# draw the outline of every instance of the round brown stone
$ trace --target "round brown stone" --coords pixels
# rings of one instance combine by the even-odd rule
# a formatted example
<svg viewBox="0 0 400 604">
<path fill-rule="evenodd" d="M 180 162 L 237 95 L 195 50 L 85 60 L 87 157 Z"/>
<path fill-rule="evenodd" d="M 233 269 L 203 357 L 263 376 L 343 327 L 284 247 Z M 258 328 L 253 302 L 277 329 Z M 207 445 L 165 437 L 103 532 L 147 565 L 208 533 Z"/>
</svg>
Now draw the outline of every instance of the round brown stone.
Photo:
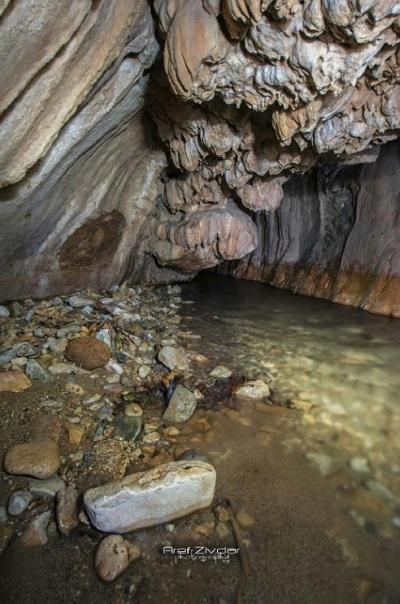
<svg viewBox="0 0 400 604">
<path fill-rule="evenodd" d="M 65 358 L 73 362 L 87 370 L 93 370 L 102 367 L 107 364 L 110 358 L 110 350 L 107 345 L 93 337 L 85 336 L 73 340 L 68 343 L 65 353 Z"/>
</svg>

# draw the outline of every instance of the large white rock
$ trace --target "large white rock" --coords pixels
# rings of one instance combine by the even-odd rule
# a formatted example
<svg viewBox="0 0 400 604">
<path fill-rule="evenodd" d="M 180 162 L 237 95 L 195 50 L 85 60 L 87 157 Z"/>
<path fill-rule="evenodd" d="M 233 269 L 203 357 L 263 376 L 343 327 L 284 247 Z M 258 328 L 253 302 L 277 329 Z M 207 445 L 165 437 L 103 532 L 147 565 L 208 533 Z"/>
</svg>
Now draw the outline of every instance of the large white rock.
<svg viewBox="0 0 400 604">
<path fill-rule="evenodd" d="M 210 505 L 214 497 L 216 477 L 215 469 L 210 464 L 197 460 L 166 463 L 150 470 L 129 475 L 120 480 L 98 487 L 89 489 L 84 495 L 84 504 L 88 515 L 93 525 L 98 529 L 105 532 L 122 533 L 163 523 L 181 517 Z"/>
</svg>

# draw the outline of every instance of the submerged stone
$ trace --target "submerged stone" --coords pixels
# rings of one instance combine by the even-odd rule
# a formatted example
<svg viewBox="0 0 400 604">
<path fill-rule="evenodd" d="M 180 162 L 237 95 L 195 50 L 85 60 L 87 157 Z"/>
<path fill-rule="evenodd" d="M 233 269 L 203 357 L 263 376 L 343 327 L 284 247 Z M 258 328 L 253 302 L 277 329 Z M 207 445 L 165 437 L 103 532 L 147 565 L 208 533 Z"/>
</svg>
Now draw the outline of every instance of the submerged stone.
<svg viewBox="0 0 400 604">
<path fill-rule="evenodd" d="M 84 504 L 89 517 L 93 525 L 101 531 L 123 533 L 167 522 L 211 505 L 214 496 L 216 477 L 215 469 L 210 464 L 199 461 L 181 461 L 167 463 L 148 471 L 132 474 L 119 481 L 95 488 L 89 489 L 84 495 Z"/>
<path fill-rule="evenodd" d="M 184 371 L 189 367 L 189 360 L 183 348 L 179 347 L 166 346 L 161 349 L 158 355 L 158 360 L 166 367 L 171 370 L 175 370 Z"/>
</svg>

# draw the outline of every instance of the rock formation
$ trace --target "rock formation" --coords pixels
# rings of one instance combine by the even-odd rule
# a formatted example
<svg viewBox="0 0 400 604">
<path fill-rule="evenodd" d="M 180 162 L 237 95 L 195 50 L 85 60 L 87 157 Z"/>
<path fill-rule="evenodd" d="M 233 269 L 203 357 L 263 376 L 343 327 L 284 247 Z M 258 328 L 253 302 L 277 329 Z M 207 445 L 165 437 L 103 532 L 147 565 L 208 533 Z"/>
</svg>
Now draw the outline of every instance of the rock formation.
<svg viewBox="0 0 400 604">
<path fill-rule="evenodd" d="M 158 0 L 86 0 L 78 2 L 1 1 L 0 46 L 2 61 L 0 184 L 1 213 L 0 286 L 3 298 L 45 295 L 87 286 L 106 287 L 124 279 L 156 281 L 191 278 L 200 270 L 228 261 L 222 270 L 384 313 L 400 315 L 399 292 L 400 261 L 397 228 L 399 177 L 398 137 L 400 128 L 400 4 L 394 0 Z M 15 58 L 13 48 L 22 49 Z"/>
</svg>

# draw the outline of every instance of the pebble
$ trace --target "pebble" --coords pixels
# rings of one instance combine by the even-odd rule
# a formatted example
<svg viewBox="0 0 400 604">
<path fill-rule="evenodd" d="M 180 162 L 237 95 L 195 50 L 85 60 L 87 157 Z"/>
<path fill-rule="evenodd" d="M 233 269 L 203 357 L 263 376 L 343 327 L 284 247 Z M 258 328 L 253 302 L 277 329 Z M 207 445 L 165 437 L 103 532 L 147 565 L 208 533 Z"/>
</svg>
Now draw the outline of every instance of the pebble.
<svg viewBox="0 0 400 604">
<path fill-rule="evenodd" d="M 4 463 L 4 468 L 9 474 L 20 475 L 27 475 L 43 479 L 48 478 L 58 471 L 60 464 L 60 454 L 58 446 L 55 442 L 50 440 L 46 441 L 32 442 L 13 445 L 6 453 Z"/>
<path fill-rule="evenodd" d="M 351 459 L 350 458 L 349 464 L 350 468 L 354 471 L 363 473 L 364 472 L 369 472 L 369 467 L 368 460 L 365 458 L 356 457 Z"/>
<path fill-rule="evenodd" d="M 8 518 L 7 513 L 5 506 L 1 505 L 0 506 L 0 525 L 1 525 L 7 522 Z"/>
<path fill-rule="evenodd" d="M 166 346 L 161 349 L 158 355 L 158 360 L 166 367 L 171 370 L 175 370 L 184 371 L 189 368 L 189 360 L 183 348 L 179 347 Z"/>
<path fill-rule="evenodd" d="M 44 545 L 48 542 L 47 529 L 52 514 L 51 510 L 44 512 L 32 520 L 22 535 L 20 539 L 20 543 L 25 546 L 33 547 L 37 546 Z"/>
<path fill-rule="evenodd" d="M 127 569 L 130 564 L 141 557 L 141 550 L 138 544 L 131 542 L 119 535 L 109 535 L 100 541 L 95 554 L 94 564 L 95 570 L 100 580 L 107 583 L 114 581 L 118 577 Z"/>
<path fill-rule="evenodd" d="M 367 480 L 365 484 L 368 490 L 373 492 L 381 498 L 391 502 L 396 501 L 396 499 L 392 492 L 383 485 L 374 480 Z"/>
<path fill-rule="evenodd" d="M 25 370 L 26 375 L 32 380 L 37 380 L 41 382 L 48 383 L 52 383 L 55 378 L 45 366 L 40 362 L 33 359 L 30 359 L 27 364 Z"/>
<path fill-rule="evenodd" d="M 70 444 L 74 446 L 79 446 L 81 443 L 85 435 L 85 428 L 81 426 L 76 425 L 72 423 L 65 423 L 66 427 Z"/>
<path fill-rule="evenodd" d="M 125 533 L 140 528 L 152 526 L 170 521 L 209 506 L 214 498 L 216 475 L 214 468 L 209 464 L 198 461 L 180 461 L 160 465 L 151 470 L 129 475 L 121 480 L 102 486 L 87 490 L 84 495 L 84 503 L 86 511 L 93 525 L 100 530 L 107 532 Z"/>
<path fill-rule="evenodd" d="M 18 490 L 11 494 L 8 504 L 8 509 L 7 507 L 8 514 L 14 517 L 17 517 L 24 513 L 33 499 L 31 492 L 27 490 Z"/>
<path fill-rule="evenodd" d="M 2 305 L 0 305 L 0 317 L 4 318 L 8 318 L 10 315 L 10 313 L 7 307 Z"/>
<path fill-rule="evenodd" d="M 51 478 L 41 480 L 35 479 L 31 479 L 28 484 L 29 491 L 35 496 L 40 497 L 53 498 L 59 491 L 65 487 L 65 483 L 60 477 L 56 476 L 49 477 Z"/>
<path fill-rule="evenodd" d="M 197 404 L 197 398 L 193 393 L 180 384 L 178 384 L 175 388 L 171 397 L 167 408 L 163 415 L 163 419 L 171 423 L 181 423 L 187 421 L 195 412 Z"/>
<path fill-rule="evenodd" d="M 138 370 L 138 374 L 141 379 L 145 379 L 151 372 L 151 368 L 149 366 L 141 365 Z"/>
<path fill-rule="evenodd" d="M 129 403 L 126 407 L 124 413 L 127 416 L 131 417 L 142 416 L 143 412 L 143 411 L 139 404 L 135 403 Z"/>
<path fill-rule="evenodd" d="M 226 379 L 232 376 L 232 371 L 228 368 L 222 365 L 218 365 L 220 366 L 216 366 L 210 373 L 210 376 L 219 379 Z"/>
<path fill-rule="evenodd" d="M 125 440 L 134 441 L 138 437 L 141 432 L 142 428 L 142 420 L 140 415 L 126 415 L 118 417 L 114 420 L 115 431 L 115 435 L 119 436 Z"/>
<path fill-rule="evenodd" d="M 334 465 L 333 459 L 327 455 L 323 453 L 311 452 L 306 452 L 305 457 L 310 461 L 316 466 L 317 466 L 322 475 L 325 477 L 329 476 L 332 473 Z"/>
<path fill-rule="evenodd" d="M 101 329 L 96 333 L 96 338 L 101 341 L 111 350 L 113 350 L 113 348 L 112 333 L 110 329 Z"/>
<path fill-rule="evenodd" d="M 93 370 L 105 366 L 108 362 L 110 358 L 110 349 L 101 341 L 93 337 L 85 336 L 70 341 L 67 346 L 65 352 L 65 358 L 70 361 L 73 362 L 87 370 Z"/>
<path fill-rule="evenodd" d="M 75 372 L 76 368 L 70 364 L 68 363 L 57 363 L 52 365 L 51 365 L 48 370 L 53 376 L 56 375 L 69 375 L 74 372 Z"/>
<path fill-rule="evenodd" d="M 76 333 L 80 333 L 81 329 L 82 328 L 78 325 L 69 325 L 71 326 L 61 328 L 57 330 L 56 334 L 57 338 L 62 339 L 66 338 L 69 334 Z"/>
<path fill-rule="evenodd" d="M 3 351 L 0 355 L 0 366 L 2 366 L 10 362 L 16 357 L 17 347 L 15 346 L 5 351 Z"/>
<path fill-rule="evenodd" d="M 123 368 L 118 362 L 114 361 L 109 361 L 105 366 L 106 370 L 107 370 L 112 373 L 115 373 L 120 376 L 124 373 L 124 369 Z"/>
<path fill-rule="evenodd" d="M 15 370 L 11 370 L 0 373 L 0 392 L 10 392 L 17 393 L 30 388 L 32 384 L 29 378 L 23 373 L 19 371 Z"/>
<path fill-rule="evenodd" d="M 57 494 L 57 501 L 56 514 L 57 526 L 60 533 L 68 536 L 79 524 L 78 515 L 78 507 L 77 503 L 78 499 L 78 491 L 72 486 L 61 489 Z"/>
<path fill-rule="evenodd" d="M 246 383 L 235 391 L 235 396 L 245 399 L 255 399 L 259 400 L 268 397 L 270 393 L 269 387 L 264 381 L 260 380 L 254 380 Z"/>
<path fill-rule="evenodd" d="M 19 302 L 15 301 L 10 304 L 10 313 L 13 318 L 18 318 L 23 316 L 24 312 L 25 312 L 23 307 Z"/>
<path fill-rule="evenodd" d="M 161 440 L 161 436 L 160 435 L 157 431 L 153 431 L 148 433 L 143 436 L 143 443 L 148 444 L 152 444 L 156 443 Z"/>
<path fill-rule="evenodd" d="M 112 440 L 108 441 L 102 441 L 97 443 L 95 451 L 96 454 L 93 466 L 93 474 L 99 474 L 103 480 L 110 480 L 119 479 L 124 476 L 129 464 L 129 457 L 126 453 L 122 441 Z"/>
<path fill-rule="evenodd" d="M 84 308 L 85 306 L 89 306 L 93 304 L 93 300 L 77 295 L 72 295 L 67 301 L 69 305 L 73 308 Z"/>
</svg>

